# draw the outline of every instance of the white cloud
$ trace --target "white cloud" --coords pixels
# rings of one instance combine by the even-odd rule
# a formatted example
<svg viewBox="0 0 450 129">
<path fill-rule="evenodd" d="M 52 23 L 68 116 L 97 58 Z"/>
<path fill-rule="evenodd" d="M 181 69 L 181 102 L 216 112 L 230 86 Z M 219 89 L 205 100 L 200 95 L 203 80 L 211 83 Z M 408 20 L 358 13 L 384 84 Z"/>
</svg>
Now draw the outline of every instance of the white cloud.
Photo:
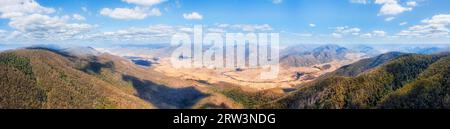
<svg viewBox="0 0 450 129">
<path fill-rule="evenodd" d="M 310 27 L 316 27 L 316 25 L 314 24 L 309 24 Z"/>
<path fill-rule="evenodd" d="M 342 34 L 334 33 L 330 34 L 335 38 L 342 38 L 344 36 Z"/>
<path fill-rule="evenodd" d="M 170 41 L 173 34 L 180 33 L 187 33 L 189 34 L 193 32 L 192 26 L 178 26 L 159 24 L 161 25 L 153 25 L 146 27 L 132 27 L 125 29 L 118 30 L 98 33 L 93 33 L 86 36 L 86 39 L 90 41 L 112 41 L 116 43 L 127 43 L 131 42 L 136 43 L 150 43 L 148 42 L 158 43 Z M 252 31 L 273 30 L 268 24 L 255 25 L 243 24 L 216 24 L 213 26 L 204 26 L 203 30 L 205 30 L 209 33 L 220 33 L 222 34 L 226 32 L 233 32 Z"/>
<path fill-rule="evenodd" d="M 128 20 L 139 20 L 144 19 L 149 16 L 160 16 L 162 15 L 159 9 L 155 8 L 151 9 L 147 8 L 144 8 L 136 7 L 131 9 L 129 8 L 117 8 L 113 9 L 107 8 L 103 8 L 100 12 L 100 14 L 104 16 L 108 16 L 115 19 Z"/>
<path fill-rule="evenodd" d="M 272 3 L 277 4 L 279 4 L 283 2 L 283 0 L 272 0 Z"/>
<path fill-rule="evenodd" d="M 413 7 L 417 6 L 417 2 L 414 1 L 410 1 L 406 3 L 407 5 L 408 6 Z"/>
<path fill-rule="evenodd" d="M 348 35 L 352 36 L 350 35 L 356 36 L 360 35 L 361 29 L 356 27 L 355 27 L 342 26 L 333 28 L 334 30 L 334 31 L 331 35 L 332 37 L 337 38 L 343 38 L 345 36 L 350 36 Z"/>
<path fill-rule="evenodd" d="M 384 37 L 388 34 L 384 31 L 378 30 L 376 30 L 372 32 L 373 37 L 374 36 L 380 37 Z"/>
<path fill-rule="evenodd" d="M 396 35 L 402 36 L 415 37 L 442 37 L 449 36 L 450 30 L 448 27 L 450 23 L 450 15 L 448 14 L 440 14 L 434 16 L 430 19 L 426 19 L 422 20 L 422 24 L 409 27 L 407 30 L 403 30 Z"/>
<path fill-rule="evenodd" d="M 359 35 L 357 34 L 361 31 L 360 29 L 355 27 L 351 28 L 347 26 L 342 26 L 344 27 L 336 27 L 335 30 L 336 33 L 344 34 L 348 34 Z"/>
<path fill-rule="evenodd" d="M 34 0 L 2 0 L 0 3 L 0 18 L 9 19 L 8 25 L 12 28 L 11 32 L 8 32 L 8 36 L 6 36 L 5 40 L 14 41 L 31 41 L 36 42 L 55 41 L 72 40 L 81 39 L 85 34 L 97 26 L 83 23 L 68 23 L 72 18 L 76 20 L 85 20 L 85 18 L 79 14 L 75 14 L 71 16 L 67 15 L 61 16 L 50 16 L 47 14 L 52 14 L 56 12 L 55 9 L 42 6 Z"/>
<path fill-rule="evenodd" d="M 447 36 L 450 31 L 447 27 L 441 24 L 427 24 L 425 25 L 416 25 L 409 28 L 407 29 L 409 30 L 404 30 L 397 34 L 400 36 L 419 37 L 432 37 Z"/>
<path fill-rule="evenodd" d="M 272 26 L 268 24 L 231 24 L 233 25 L 227 24 L 215 24 L 215 26 L 209 28 L 212 29 L 214 31 L 220 31 L 218 30 L 225 32 L 240 32 L 238 31 L 253 32 L 269 31 L 273 30 Z"/>
<path fill-rule="evenodd" d="M 127 3 L 134 4 L 142 6 L 153 6 L 164 2 L 167 0 L 121 0 Z"/>
<path fill-rule="evenodd" d="M 9 26 L 17 30 L 16 35 L 20 36 L 24 39 L 39 40 L 46 40 L 53 41 L 58 40 L 56 41 L 71 39 L 80 38 L 81 35 L 95 27 L 94 25 L 85 24 L 71 23 L 67 23 L 67 16 L 59 17 L 51 17 L 46 15 L 38 14 L 33 14 L 31 15 L 14 18 L 9 22 Z"/>
<path fill-rule="evenodd" d="M 410 7 L 405 7 L 399 4 L 398 0 L 375 0 L 375 4 L 379 4 L 382 5 L 382 6 L 379 12 L 379 15 L 395 15 L 408 11 L 412 11 L 412 8 Z"/>
<path fill-rule="evenodd" d="M 197 12 L 193 12 L 191 13 L 187 13 L 189 14 L 184 13 L 183 16 L 185 19 L 190 20 L 199 20 L 203 19 L 203 16 Z"/>
<path fill-rule="evenodd" d="M 0 3 L 0 18 L 10 18 L 19 17 L 27 15 L 36 13 L 39 14 L 47 14 L 54 13 L 56 9 L 44 7 L 42 6 L 34 0 L 1 0 Z"/>
<path fill-rule="evenodd" d="M 421 21 L 424 23 L 429 24 L 442 24 L 446 25 L 450 24 L 450 14 L 441 14 L 433 16 L 431 19 L 427 19 Z"/>
<path fill-rule="evenodd" d="M 386 21 L 391 21 L 395 19 L 395 17 L 389 17 L 384 20 Z"/>
<path fill-rule="evenodd" d="M 246 24 L 235 24 L 237 25 L 232 25 L 231 28 L 234 29 L 242 29 L 240 30 L 249 32 L 262 31 L 269 31 L 274 29 L 269 25 L 267 24 L 260 24 L 262 25 L 254 24 L 256 25 Z"/>
<path fill-rule="evenodd" d="M 407 22 L 402 22 L 398 24 L 401 26 L 403 26 L 409 23 Z"/>
<path fill-rule="evenodd" d="M 187 27 L 184 27 L 177 29 L 182 32 L 189 33 L 191 33 L 195 30 L 193 28 Z"/>
<path fill-rule="evenodd" d="M 350 3 L 361 4 L 368 4 L 371 2 L 368 0 L 350 0 Z"/>
<path fill-rule="evenodd" d="M 87 19 L 85 17 L 79 14 L 74 14 L 72 15 L 73 19 L 81 21 L 85 21 Z"/>
<path fill-rule="evenodd" d="M 380 38 L 385 37 L 387 36 L 387 32 L 380 30 L 375 30 L 369 33 L 366 33 L 359 36 L 362 38 Z"/>
<path fill-rule="evenodd" d="M 87 37 L 87 39 L 97 41 L 114 41 L 121 42 L 132 41 L 153 42 L 159 42 L 170 41 L 171 36 L 178 32 L 183 32 L 190 31 L 191 29 L 181 26 L 177 26 L 165 25 L 161 24 L 159 25 L 153 25 L 146 27 L 132 27 L 115 31 L 111 31 L 99 33 L 92 34 Z"/>
<path fill-rule="evenodd" d="M 150 16 L 160 16 L 162 15 L 161 11 L 157 8 L 150 9 L 150 7 L 164 2 L 167 0 L 121 0 L 124 2 L 137 5 L 136 7 L 132 8 L 116 8 L 112 9 L 108 8 L 103 8 L 100 12 L 100 14 L 104 16 L 108 16 L 115 19 L 126 20 L 141 20 L 146 18 Z"/>
<path fill-rule="evenodd" d="M 370 33 L 365 33 L 367 34 L 362 34 L 361 37 L 364 38 L 372 38 L 372 34 Z"/>
</svg>

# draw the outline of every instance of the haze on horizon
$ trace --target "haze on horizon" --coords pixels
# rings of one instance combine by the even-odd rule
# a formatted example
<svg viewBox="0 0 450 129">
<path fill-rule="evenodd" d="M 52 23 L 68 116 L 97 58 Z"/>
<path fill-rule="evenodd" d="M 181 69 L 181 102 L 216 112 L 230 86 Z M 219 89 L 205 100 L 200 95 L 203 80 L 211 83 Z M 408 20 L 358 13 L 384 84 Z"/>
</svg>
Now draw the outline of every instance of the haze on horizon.
<svg viewBox="0 0 450 129">
<path fill-rule="evenodd" d="M 117 44 L 144 44 L 169 43 L 172 35 L 180 32 L 191 33 L 194 25 L 203 25 L 204 33 L 225 33 L 229 32 L 252 33 L 259 33 L 263 32 L 280 33 L 280 44 L 285 45 L 290 45 L 310 43 L 327 44 L 448 44 L 450 37 L 449 33 L 450 15 L 449 1 L 443 0 L 319 0 L 312 1 L 308 0 L 248 0 L 244 1 L 230 0 L 201 1 L 195 0 L 111 0 L 107 1 L 75 0 L 1 0 L 0 5 L 0 44 L 22 44 L 26 45 L 41 44 L 72 44 L 90 46 Z"/>
</svg>

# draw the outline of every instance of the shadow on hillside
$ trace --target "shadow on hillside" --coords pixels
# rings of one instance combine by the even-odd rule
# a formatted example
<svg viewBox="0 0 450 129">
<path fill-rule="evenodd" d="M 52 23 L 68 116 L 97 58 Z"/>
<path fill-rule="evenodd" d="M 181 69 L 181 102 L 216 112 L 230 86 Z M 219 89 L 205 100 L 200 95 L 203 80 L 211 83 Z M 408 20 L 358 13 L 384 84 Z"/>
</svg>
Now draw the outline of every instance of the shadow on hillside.
<svg viewBox="0 0 450 129">
<path fill-rule="evenodd" d="M 286 88 L 282 89 L 284 93 L 288 93 L 298 90 L 295 88 Z"/>
<path fill-rule="evenodd" d="M 26 47 L 26 49 L 33 50 L 40 50 L 49 51 L 62 56 L 65 57 L 71 58 L 75 58 L 75 56 L 71 56 L 70 54 L 64 52 L 58 51 L 60 50 L 50 48 L 42 47 Z"/>
<path fill-rule="evenodd" d="M 104 63 L 93 61 L 94 62 L 90 62 L 83 68 L 82 69 L 83 71 L 98 74 L 101 72 L 102 68 L 114 69 L 114 63 L 112 61 Z"/>
<path fill-rule="evenodd" d="M 123 75 L 123 80 L 131 82 L 133 86 L 138 92 L 138 97 L 150 102 L 154 105 L 159 108 L 167 109 L 176 108 L 189 108 L 195 104 L 200 99 L 208 96 L 208 94 L 205 94 L 192 87 L 182 88 L 171 88 L 163 85 L 159 85 L 147 80 L 141 80 L 135 77 L 127 75 Z"/>
</svg>

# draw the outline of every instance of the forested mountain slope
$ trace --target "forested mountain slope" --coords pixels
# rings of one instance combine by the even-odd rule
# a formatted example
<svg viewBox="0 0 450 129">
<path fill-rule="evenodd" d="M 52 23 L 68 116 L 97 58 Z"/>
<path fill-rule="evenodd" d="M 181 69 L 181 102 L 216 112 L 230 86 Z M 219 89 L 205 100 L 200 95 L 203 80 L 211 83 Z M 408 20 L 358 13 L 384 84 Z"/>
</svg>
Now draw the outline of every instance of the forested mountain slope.
<svg viewBox="0 0 450 129">
<path fill-rule="evenodd" d="M 342 76 L 337 75 L 325 77 L 304 85 L 296 91 L 280 99 L 261 106 L 261 108 L 308 108 L 331 109 L 349 109 L 372 108 L 449 108 L 449 95 L 450 93 L 449 88 L 450 84 L 448 80 L 450 62 L 450 57 L 448 54 L 428 55 L 408 54 L 399 57 L 393 60 L 383 64 L 371 70 L 366 71 L 354 77 Z"/>
</svg>

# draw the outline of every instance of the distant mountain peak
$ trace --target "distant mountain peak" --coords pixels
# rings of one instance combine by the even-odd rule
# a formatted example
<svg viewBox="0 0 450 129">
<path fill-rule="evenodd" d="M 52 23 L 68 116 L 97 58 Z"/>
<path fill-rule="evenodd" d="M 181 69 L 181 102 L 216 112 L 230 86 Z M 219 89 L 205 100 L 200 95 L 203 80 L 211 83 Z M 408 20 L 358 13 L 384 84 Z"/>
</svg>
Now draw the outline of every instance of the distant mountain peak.
<svg viewBox="0 0 450 129">
<path fill-rule="evenodd" d="M 101 52 L 97 51 L 95 48 L 91 47 L 84 47 L 76 46 L 78 47 L 73 47 L 62 49 L 61 51 L 71 55 L 82 56 L 96 56 L 101 54 Z"/>
<path fill-rule="evenodd" d="M 301 53 L 291 52 L 293 53 L 284 56 L 281 60 L 281 62 L 289 66 L 299 67 L 300 66 L 310 66 L 318 64 L 326 63 L 330 62 L 334 60 L 344 60 L 346 59 L 346 55 L 351 52 L 350 50 L 344 47 L 338 45 L 330 44 L 326 44 L 328 45 L 323 45 L 315 48 L 310 51 L 306 51 Z"/>
</svg>

